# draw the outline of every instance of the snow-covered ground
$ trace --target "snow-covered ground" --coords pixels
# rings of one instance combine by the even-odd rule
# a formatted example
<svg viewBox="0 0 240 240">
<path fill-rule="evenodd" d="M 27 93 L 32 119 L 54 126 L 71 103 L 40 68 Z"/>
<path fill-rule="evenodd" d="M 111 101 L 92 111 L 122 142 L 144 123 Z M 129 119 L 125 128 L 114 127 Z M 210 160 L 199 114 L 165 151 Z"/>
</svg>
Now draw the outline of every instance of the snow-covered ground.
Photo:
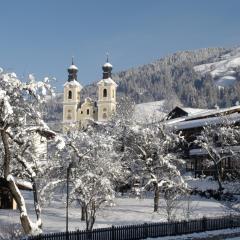
<svg viewBox="0 0 240 240">
<path fill-rule="evenodd" d="M 155 122 L 157 119 L 158 121 L 160 120 L 164 117 L 163 108 L 164 100 L 160 101 L 157 101 L 145 103 L 137 104 L 135 107 L 134 118 L 135 116 L 136 121 L 141 122 Z"/>
<path fill-rule="evenodd" d="M 216 236 L 216 237 L 222 235 L 228 235 L 236 233 L 240 233 L 240 228 L 237 228 L 233 229 L 228 229 L 212 231 L 206 231 L 206 232 L 190 234 L 178 236 L 171 236 L 156 238 L 148 238 L 148 240 L 178 240 L 195 239 L 204 238 L 208 238 Z M 240 240 L 240 237 L 236 237 L 232 238 L 225 238 L 224 239 L 231 240 Z M 215 238 L 213 239 L 219 239 L 217 238 Z M 223 239 L 223 238 L 218 238 L 221 239 Z"/>
<path fill-rule="evenodd" d="M 164 209 L 164 201 L 160 200 L 160 208 L 159 213 L 153 213 L 153 198 L 148 198 L 138 199 L 126 197 L 118 197 L 115 202 L 115 206 L 107 206 L 99 211 L 94 228 L 106 227 L 114 225 L 122 225 L 137 224 L 147 222 L 153 222 L 166 221 L 166 215 Z M 43 214 L 44 232 L 57 232 L 65 230 L 66 215 L 65 204 L 60 201 L 56 200 L 49 205 L 43 208 Z M 209 217 L 227 215 L 234 212 L 230 210 L 222 203 L 212 199 L 204 199 L 194 195 L 191 200 L 192 218 L 200 218 L 204 216 Z M 69 226 L 71 230 L 81 229 L 85 229 L 85 224 L 80 221 L 80 208 L 72 206 L 71 205 L 69 215 Z M 19 222 L 19 216 L 17 212 L 10 210 L 0 210 L 0 225 L 2 225 L 13 222 Z M 187 201 L 181 201 L 178 206 L 176 215 L 178 219 L 184 219 L 184 210 L 187 204 Z M 30 194 L 28 192 L 26 202 L 27 202 L 30 214 L 34 216 L 33 206 Z"/>
</svg>

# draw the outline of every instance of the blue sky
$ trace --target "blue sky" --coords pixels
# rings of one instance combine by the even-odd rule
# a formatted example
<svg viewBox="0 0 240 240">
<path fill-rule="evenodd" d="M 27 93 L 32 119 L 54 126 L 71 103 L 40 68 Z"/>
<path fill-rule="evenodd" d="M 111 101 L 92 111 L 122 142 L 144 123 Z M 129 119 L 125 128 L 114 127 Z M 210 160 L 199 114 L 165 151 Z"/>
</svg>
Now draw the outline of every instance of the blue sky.
<svg viewBox="0 0 240 240">
<path fill-rule="evenodd" d="M 18 75 L 23 77 L 32 72 L 39 80 L 44 76 L 53 76 L 57 78 L 56 85 L 59 91 L 67 78 L 66 70 L 71 61 L 71 56 L 74 55 L 76 64 L 79 68 L 79 81 L 84 85 L 101 78 L 102 74 L 101 67 L 105 60 L 105 53 L 109 52 L 111 61 L 114 67 L 114 72 L 151 62 L 173 52 L 198 48 L 222 46 L 227 47 L 239 45 L 240 41 L 240 0 L 234 0 L 164 0 L 44 0 L 36 1 L 28 0 L 9 0 L 0 2 L 0 67 L 10 71 L 15 71 Z"/>
</svg>

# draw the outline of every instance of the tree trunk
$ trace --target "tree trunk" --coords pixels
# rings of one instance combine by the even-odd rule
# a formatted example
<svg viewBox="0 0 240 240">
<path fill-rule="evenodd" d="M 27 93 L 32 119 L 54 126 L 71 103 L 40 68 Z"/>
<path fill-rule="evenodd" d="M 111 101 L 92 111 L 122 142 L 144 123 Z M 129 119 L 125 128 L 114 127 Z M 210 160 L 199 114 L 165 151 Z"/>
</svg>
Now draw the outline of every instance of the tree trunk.
<svg viewBox="0 0 240 240">
<path fill-rule="evenodd" d="M 19 189 L 16 184 L 14 179 L 12 175 L 10 175 L 10 170 L 11 154 L 9 144 L 9 140 L 5 130 L 1 130 L 1 136 L 4 147 L 4 165 L 3 169 L 4 173 L 4 177 L 8 182 L 8 186 L 11 193 L 13 197 L 17 204 L 18 208 L 20 212 L 20 220 L 25 234 L 38 234 L 41 233 L 41 229 L 39 229 L 39 225 L 38 224 L 40 220 L 39 218 L 37 222 L 38 223 L 34 224 L 33 224 L 29 218 L 27 212 L 25 201 Z M 35 232 L 36 233 L 33 233 L 33 228 Z"/>
<path fill-rule="evenodd" d="M 34 202 L 34 206 L 37 220 L 39 223 L 39 227 L 42 227 L 41 216 L 41 208 L 39 204 L 38 194 L 37 189 L 36 180 L 33 176 L 32 179 L 33 192 Z"/>
<path fill-rule="evenodd" d="M 160 193 L 158 185 L 156 183 L 155 187 L 154 196 L 154 212 L 158 212 L 159 203 Z"/>
<path fill-rule="evenodd" d="M 10 164 L 11 156 L 9 144 L 8 140 L 8 136 L 5 131 L 6 130 L 2 130 L 1 133 L 2 140 L 4 147 L 4 160 L 3 169 L 4 173 L 4 177 L 6 180 L 10 172 Z"/>
<path fill-rule="evenodd" d="M 220 172 L 218 164 L 214 161 L 215 170 L 216 172 L 216 176 L 219 187 L 218 191 L 221 193 L 223 189 L 221 181 L 221 172 Z"/>
<path fill-rule="evenodd" d="M 84 210 L 85 208 L 85 212 L 86 220 L 85 218 L 86 226 L 86 230 L 91 231 L 93 228 L 94 222 L 95 224 L 96 216 L 96 208 L 94 203 L 89 203 L 88 206 L 85 207 Z"/>
<path fill-rule="evenodd" d="M 33 224 L 29 218 L 28 215 L 24 198 L 23 197 L 15 182 L 13 177 L 10 174 L 7 179 L 11 193 L 17 204 L 18 208 L 20 212 L 20 220 L 25 234 L 37 234 L 41 233 L 41 229 L 39 227 L 37 222 L 37 224 Z M 34 230 L 36 232 L 33 232 L 33 228 Z"/>
<path fill-rule="evenodd" d="M 86 219 L 86 207 L 85 206 L 81 206 L 81 221 L 85 221 Z"/>
</svg>

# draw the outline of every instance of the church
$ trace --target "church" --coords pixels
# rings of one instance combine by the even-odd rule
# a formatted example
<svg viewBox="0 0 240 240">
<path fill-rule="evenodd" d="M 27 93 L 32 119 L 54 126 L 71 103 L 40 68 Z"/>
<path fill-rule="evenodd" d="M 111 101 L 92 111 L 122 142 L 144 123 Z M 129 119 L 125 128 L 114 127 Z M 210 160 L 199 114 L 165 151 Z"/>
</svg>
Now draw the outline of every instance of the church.
<svg viewBox="0 0 240 240">
<path fill-rule="evenodd" d="M 69 127 L 75 126 L 81 128 L 87 126 L 88 123 L 92 121 L 99 122 L 107 122 L 116 111 L 116 92 L 117 84 L 113 80 L 111 75 L 113 66 L 109 62 L 107 57 L 106 63 L 102 67 L 103 72 L 103 76 L 101 80 L 97 84 L 97 90 L 98 100 L 94 101 L 89 97 L 81 101 L 81 91 L 83 88 L 77 78 L 78 69 L 72 59 L 72 63 L 68 69 L 68 80 L 64 85 L 63 108 L 63 131 L 68 131 Z"/>
</svg>

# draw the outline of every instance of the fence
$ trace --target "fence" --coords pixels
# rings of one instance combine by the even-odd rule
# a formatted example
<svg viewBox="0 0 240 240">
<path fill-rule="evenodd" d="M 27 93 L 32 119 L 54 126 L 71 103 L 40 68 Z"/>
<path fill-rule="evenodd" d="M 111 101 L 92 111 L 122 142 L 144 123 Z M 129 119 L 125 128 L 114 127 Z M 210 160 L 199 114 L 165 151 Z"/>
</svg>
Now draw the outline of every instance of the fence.
<svg viewBox="0 0 240 240">
<path fill-rule="evenodd" d="M 81 230 L 83 231 L 64 232 L 48 234 L 40 235 L 27 238 L 29 240 L 132 240 L 160 237 L 194 233 L 199 232 L 229 228 L 240 227 L 240 216 L 227 216 L 219 218 L 205 218 L 187 221 L 182 221 L 158 223 L 148 223 L 136 225 L 120 226 L 113 226 L 109 228 L 104 228 L 94 229 L 91 231 Z"/>
</svg>

